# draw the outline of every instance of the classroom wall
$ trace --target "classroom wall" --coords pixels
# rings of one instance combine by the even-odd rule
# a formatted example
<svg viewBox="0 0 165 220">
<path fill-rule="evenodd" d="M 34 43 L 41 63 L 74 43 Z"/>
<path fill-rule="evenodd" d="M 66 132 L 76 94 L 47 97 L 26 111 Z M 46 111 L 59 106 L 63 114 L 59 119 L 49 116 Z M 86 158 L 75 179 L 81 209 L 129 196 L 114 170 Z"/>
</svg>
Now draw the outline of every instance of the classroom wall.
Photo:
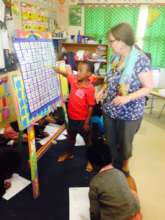
<svg viewBox="0 0 165 220">
<path fill-rule="evenodd" d="M 56 0 L 57 10 L 58 11 L 57 16 L 57 20 L 58 26 L 59 26 L 61 30 L 65 31 L 69 34 L 74 34 L 76 35 L 79 30 L 81 34 L 84 34 L 84 9 L 82 6 L 82 20 L 81 18 L 82 23 L 81 26 L 70 26 L 69 23 L 69 7 L 73 5 L 76 5 L 76 1 L 69 1 L 71 0 L 66 1 L 62 4 L 60 4 L 58 0 Z"/>
<path fill-rule="evenodd" d="M 8 21 L 9 25 L 11 28 L 8 28 L 8 30 L 12 28 L 12 29 L 13 32 L 18 29 L 24 29 L 25 31 L 25 23 L 29 24 L 29 26 L 33 27 L 34 25 L 37 27 L 42 26 L 44 22 L 48 24 L 49 29 L 53 30 L 54 26 L 49 24 L 53 23 L 55 19 L 56 20 L 57 13 L 56 6 L 56 0 L 38 0 L 40 1 L 34 0 L 11 0 L 11 2 L 12 8 L 11 6 L 12 16 L 13 20 L 10 20 Z M 25 13 L 23 13 L 23 5 L 21 8 L 21 4 L 27 5 L 26 14 L 27 12 L 27 14 L 31 12 L 33 13 L 33 17 L 32 15 L 30 20 L 29 16 L 25 17 Z M 41 15 L 40 20 L 42 16 L 44 16 L 49 19 L 45 21 L 39 20 L 38 20 Z M 39 30 L 42 31 L 46 31 L 43 29 Z M 28 10 L 28 6 L 29 4 L 29 8 Z M 14 24 L 11 23 L 13 22 Z"/>
<path fill-rule="evenodd" d="M 56 15 L 58 27 L 61 28 L 58 30 L 67 31 L 68 27 L 68 5 L 69 5 L 68 1 L 61 1 L 62 2 L 64 3 L 60 3 L 60 1 L 56 0 L 55 0 L 56 4 L 57 15 L 56 13 Z"/>
</svg>

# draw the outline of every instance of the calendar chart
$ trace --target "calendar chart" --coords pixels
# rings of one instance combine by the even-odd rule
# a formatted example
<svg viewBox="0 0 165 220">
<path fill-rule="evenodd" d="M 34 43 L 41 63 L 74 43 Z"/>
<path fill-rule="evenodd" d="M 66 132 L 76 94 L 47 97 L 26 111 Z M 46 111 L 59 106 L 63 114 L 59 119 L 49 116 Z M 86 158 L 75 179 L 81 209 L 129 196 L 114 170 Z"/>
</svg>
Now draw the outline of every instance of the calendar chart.
<svg viewBox="0 0 165 220">
<path fill-rule="evenodd" d="M 60 91 L 58 79 L 53 69 L 55 65 L 56 59 L 53 46 L 52 41 L 47 39 L 21 39 L 19 38 L 14 40 L 14 48 L 19 62 L 26 95 L 29 109 L 30 115 L 33 116 L 37 114 L 45 108 L 49 106 L 59 100 L 60 95 Z"/>
</svg>

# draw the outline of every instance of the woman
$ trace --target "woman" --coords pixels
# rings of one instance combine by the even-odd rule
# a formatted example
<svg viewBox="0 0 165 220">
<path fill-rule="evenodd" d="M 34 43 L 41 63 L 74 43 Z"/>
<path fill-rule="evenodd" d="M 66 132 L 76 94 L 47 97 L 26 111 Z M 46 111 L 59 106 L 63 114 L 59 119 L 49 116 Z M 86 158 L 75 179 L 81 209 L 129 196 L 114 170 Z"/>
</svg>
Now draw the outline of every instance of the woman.
<svg viewBox="0 0 165 220">
<path fill-rule="evenodd" d="M 152 77 L 150 64 L 150 60 L 143 52 L 136 48 L 135 44 L 135 40 L 133 31 L 130 25 L 126 23 L 121 23 L 111 29 L 108 33 L 108 38 L 110 46 L 114 54 L 111 59 L 109 68 L 107 76 L 107 86 L 102 89 L 96 96 L 96 100 L 99 102 L 106 90 L 107 95 L 103 102 L 104 121 L 105 127 L 105 134 L 107 143 L 111 150 L 113 158 L 113 165 L 118 168 L 122 170 L 127 175 L 129 175 L 129 170 L 128 161 L 132 154 L 132 144 L 135 134 L 138 130 L 140 126 L 144 112 L 145 100 L 145 96 L 147 96 L 152 88 Z"/>
</svg>

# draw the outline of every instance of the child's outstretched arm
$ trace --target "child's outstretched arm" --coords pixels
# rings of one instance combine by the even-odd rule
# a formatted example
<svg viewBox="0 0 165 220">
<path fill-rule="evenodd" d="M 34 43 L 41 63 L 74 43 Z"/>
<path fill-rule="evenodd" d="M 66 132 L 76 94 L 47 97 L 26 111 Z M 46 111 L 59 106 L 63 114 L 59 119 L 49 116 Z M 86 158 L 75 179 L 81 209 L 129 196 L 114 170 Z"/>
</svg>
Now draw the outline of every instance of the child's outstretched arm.
<svg viewBox="0 0 165 220">
<path fill-rule="evenodd" d="M 65 70 L 63 70 L 59 67 L 58 66 L 54 68 L 55 71 L 60 74 L 66 77 L 72 72 L 71 69 L 70 65 L 66 65 L 66 66 Z"/>
</svg>

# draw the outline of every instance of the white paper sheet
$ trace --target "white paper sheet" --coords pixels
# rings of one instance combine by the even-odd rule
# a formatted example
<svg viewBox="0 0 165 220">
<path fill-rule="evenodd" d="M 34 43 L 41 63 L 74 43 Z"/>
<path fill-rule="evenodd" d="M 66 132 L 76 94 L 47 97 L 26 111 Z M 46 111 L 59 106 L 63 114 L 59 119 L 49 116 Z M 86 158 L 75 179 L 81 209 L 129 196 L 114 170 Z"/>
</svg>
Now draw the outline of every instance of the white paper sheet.
<svg viewBox="0 0 165 220">
<path fill-rule="evenodd" d="M 40 140 L 39 143 L 42 145 L 46 144 L 51 138 L 51 136 L 47 136 L 49 137 L 46 137 Z"/>
<path fill-rule="evenodd" d="M 17 174 L 13 174 L 12 178 L 10 179 L 11 181 L 12 186 L 11 184 L 11 186 L 6 192 L 3 196 L 4 199 L 7 200 L 11 199 L 13 197 L 25 188 L 31 183 L 31 181 L 26 179 L 22 177 Z"/>
<path fill-rule="evenodd" d="M 64 140 L 68 138 L 64 135 L 62 134 L 59 136 L 58 136 L 56 140 L 59 141 L 60 140 Z"/>
<path fill-rule="evenodd" d="M 48 132 L 47 133 L 52 136 L 57 132 L 60 127 L 60 125 L 53 126 L 50 124 L 49 124 L 45 127 L 44 132 Z"/>
<path fill-rule="evenodd" d="M 88 196 L 89 188 L 87 187 L 75 187 L 73 188 L 69 188 L 69 220 L 90 220 L 89 213 L 89 201 Z"/>
<path fill-rule="evenodd" d="M 65 129 L 62 133 L 63 135 L 67 135 L 67 130 Z"/>
<path fill-rule="evenodd" d="M 76 142 L 75 146 L 85 146 L 85 143 L 82 137 L 78 134 L 76 137 Z"/>
<path fill-rule="evenodd" d="M 58 130 L 60 127 L 60 125 L 50 123 L 45 127 L 44 132 L 45 132 L 49 134 L 49 136 L 44 138 L 39 141 L 40 144 L 43 145 L 47 143 L 51 138 Z M 61 140 L 67 139 L 66 138 L 63 134 L 61 137 Z M 60 140 L 60 136 L 59 139 L 57 140 Z"/>
</svg>

